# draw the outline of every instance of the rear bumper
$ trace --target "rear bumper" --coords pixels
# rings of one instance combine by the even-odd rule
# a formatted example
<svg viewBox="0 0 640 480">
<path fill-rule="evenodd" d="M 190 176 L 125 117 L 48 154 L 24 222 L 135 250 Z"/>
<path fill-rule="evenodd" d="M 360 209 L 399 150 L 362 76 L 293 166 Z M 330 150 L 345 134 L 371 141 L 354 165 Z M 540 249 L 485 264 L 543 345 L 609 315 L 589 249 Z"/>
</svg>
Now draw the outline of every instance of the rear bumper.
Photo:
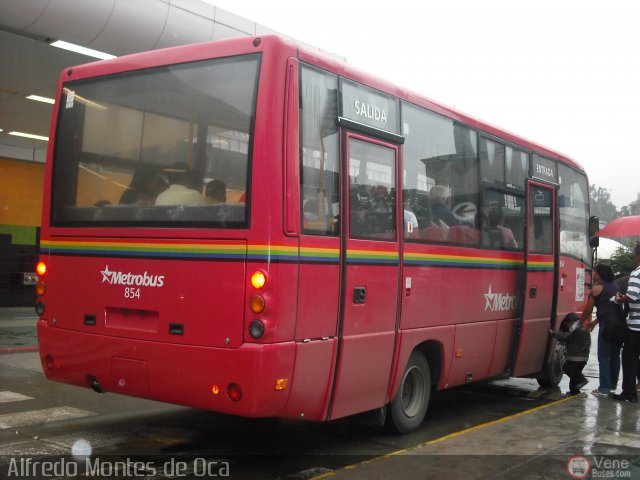
<svg viewBox="0 0 640 480">
<path fill-rule="evenodd" d="M 90 388 L 90 379 L 95 378 L 103 391 L 112 392 L 236 415 L 252 417 L 280 417 L 289 396 L 289 388 L 275 390 L 276 379 L 286 379 L 291 386 L 296 346 L 294 342 L 263 345 L 255 344 L 244 344 L 239 348 L 231 349 L 164 343 L 85 333 L 50 326 L 44 321 L 38 321 L 39 350 L 44 372 L 48 379 Z M 232 402 L 226 390 L 233 382 L 242 388 L 242 400 Z M 212 392 L 214 384 L 219 387 L 218 395 Z M 47 367 L 46 356 L 51 356 L 53 360 Z"/>
</svg>

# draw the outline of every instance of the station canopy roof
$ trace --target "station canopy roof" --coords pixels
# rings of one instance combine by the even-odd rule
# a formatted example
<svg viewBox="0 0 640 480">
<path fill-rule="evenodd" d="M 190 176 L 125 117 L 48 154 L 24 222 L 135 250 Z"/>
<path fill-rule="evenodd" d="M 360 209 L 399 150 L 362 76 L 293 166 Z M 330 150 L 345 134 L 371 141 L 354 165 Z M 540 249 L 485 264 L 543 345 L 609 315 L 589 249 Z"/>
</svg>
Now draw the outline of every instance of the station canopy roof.
<svg viewBox="0 0 640 480">
<path fill-rule="evenodd" d="M 0 130 L 0 157 L 35 162 L 45 162 L 47 141 L 53 108 L 52 104 L 25 98 L 31 94 L 53 100 L 60 72 L 68 67 L 95 61 L 97 57 L 53 47 L 50 43 L 59 40 L 116 56 L 185 44 L 245 36 L 262 35 L 276 32 L 266 27 L 200 0 L 0 0 Z M 16 132 L 36 135 L 42 138 L 18 136 L 9 132 Z"/>
</svg>

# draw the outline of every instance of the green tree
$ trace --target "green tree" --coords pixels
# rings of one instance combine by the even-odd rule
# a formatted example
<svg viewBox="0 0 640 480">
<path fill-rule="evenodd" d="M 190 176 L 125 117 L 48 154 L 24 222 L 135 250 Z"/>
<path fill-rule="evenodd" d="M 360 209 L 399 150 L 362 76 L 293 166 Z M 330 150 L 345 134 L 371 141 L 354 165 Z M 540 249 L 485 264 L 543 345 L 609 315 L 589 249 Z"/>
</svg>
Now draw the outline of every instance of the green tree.
<svg viewBox="0 0 640 480">
<path fill-rule="evenodd" d="M 610 265 L 615 275 L 620 276 L 629 275 L 630 273 L 635 267 L 634 257 L 632 243 L 635 245 L 635 242 L 628 242 L 629 246 L 625 247 L 622 246 L 618 247 L 608 260 L 602 260 L 602 262 Z"/>
<path fill-rule="evenodd" d="M 590 187 L 591 209 L 591 215 L 597 215 L 601 221 L 608 222 L 618 217 L 619 214 L 615 205 L 611 201 L 611 194 L 609 189 L 592 184 Z"/>
<path fill-rule="evenodd" d="M 621 207 L 620 212 L 620 216 L 640 215 L 640 200 L 637 200 L 632 202 L 628 205 Z"/>
</svg>

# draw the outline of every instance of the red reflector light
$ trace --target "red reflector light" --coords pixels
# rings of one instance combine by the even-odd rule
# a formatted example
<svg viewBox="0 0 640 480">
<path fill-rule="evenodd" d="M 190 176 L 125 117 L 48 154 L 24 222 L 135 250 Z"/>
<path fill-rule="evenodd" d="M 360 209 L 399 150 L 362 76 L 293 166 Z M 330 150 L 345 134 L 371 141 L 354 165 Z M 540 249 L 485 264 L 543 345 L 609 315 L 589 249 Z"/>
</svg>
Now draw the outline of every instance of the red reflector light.
<svg viewBox="0 0 640 480">
<path fill-rule="evenodd" d="M 237 384 L 233 383 L 228 386 L 227 391 L 228 394 L 231 400 L 236 402 L 241 400 L 243 395 L 241 387 Z"/>
<path fill-rule="evenodd" d="M 47 271 L 47 267 L 45 263 L 41 261 L 37 263 L 36 267 L 36 271 L 40 277 L 45 275 Z"/>
</svg>

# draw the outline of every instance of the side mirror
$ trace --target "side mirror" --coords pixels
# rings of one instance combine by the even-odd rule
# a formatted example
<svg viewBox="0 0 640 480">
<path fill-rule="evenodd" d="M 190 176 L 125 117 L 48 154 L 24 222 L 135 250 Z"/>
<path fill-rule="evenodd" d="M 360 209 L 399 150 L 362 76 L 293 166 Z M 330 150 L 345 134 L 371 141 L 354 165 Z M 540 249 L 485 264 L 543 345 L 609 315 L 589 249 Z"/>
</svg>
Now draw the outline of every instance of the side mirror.
<svg viewBox="0 0 640 480">
<path fill-rule="evenodd" d="M 591 216 L 589 219 L 589 243 L 592 248 L 597 248 L 599 245 L 599 239 L 596 235 L 599 231 L 599 217 L 595 216 Z"/>
</svg>

